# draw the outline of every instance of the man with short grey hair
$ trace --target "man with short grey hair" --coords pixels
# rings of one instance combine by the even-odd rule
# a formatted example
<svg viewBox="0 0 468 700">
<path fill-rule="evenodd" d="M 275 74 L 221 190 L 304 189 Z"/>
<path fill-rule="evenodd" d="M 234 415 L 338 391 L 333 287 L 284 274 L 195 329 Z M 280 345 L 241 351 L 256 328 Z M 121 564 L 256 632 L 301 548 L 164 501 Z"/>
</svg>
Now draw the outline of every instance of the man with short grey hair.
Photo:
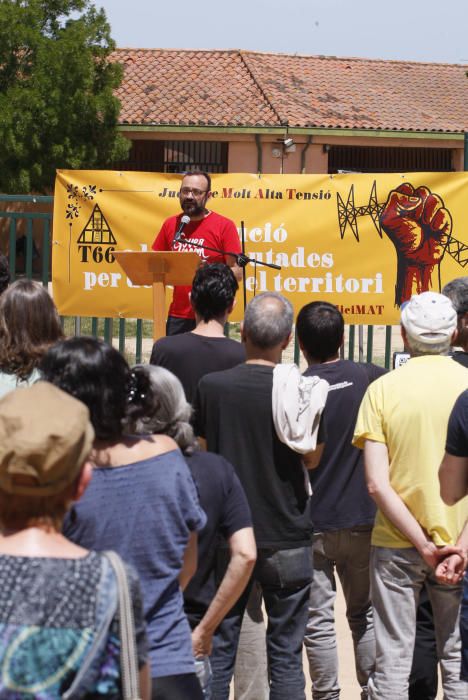
<svg viewBox="0 0 468 700">
<path fill-rule="evenodd" d="M 455 279 L 446 284 L 441 292 L 450 299 L 454 307 L 457 314 L 457 333 L 456 342 L 457 348 L 455 348 L 452 354 L 453 359 L 468 369 L 468 276 L 464 276 Z"/>
<path fill-rule="evenodd" d="M 368 681 L 368 693 L 371 700 L 408 697 L 408 684 L 415 638 L 417 602 L 421 588 L 425 585 L 432 604 L 444 695 L 452 700 L 466 700 L 466 687 L 460 680 L 460 636 L 458 622 L 462 584 L 445 586 L 436 579 L 435 570 L 439 562 L 452 550 L 466 518 L 462 507 L 447 508 L 440 497 L 438 486 L 438 468 L 443 456 L 449 415 L 457 397 L 468 385 L 468 372 L 447 355 L 457 327 L 457 314 L 447 296 L 431 292 L 414 295 L 402 309 L 401 318 L 403 340 L 411 355 L 407 364 L 373 382 L 366 392 L 359 411 L 353 442 L 358 447 L 363 448 L 367 487 L 378 508 L 372 535 L 371 587 L 376 645 L 376 667 Z"/>
<path fill-rule="evenodd" d="M 256 296 L 246 307 L 243 324 L 243 334 L 245 339 L 256 347 L 264 349 L 271 348 L 283 343 L 286 338 L 290 338 L 293 320 L 293 308 L 289 301 L 280 294 L 272 292 L 268 292 Z"/>
<path fill-rule="evenodd" d="M 225 619 L 215 635 L 212 658 L 213 678 L 213 700 L 228 700 L 242 617 L 253 581 L 258 581 L 261 586 L 268 619 L 267 644 L 271 700 L 304 700 L 305 681 L 302 664 L 302 643 L 307 617 L 309 592 L 312 575 L 311 541 L 312 527 L 303 463 L 310 469 L 319 461 L 320 448 L 303 456 L 279 440 L 274 427 L 272 403 L 274 370 L 290 340 L 294 312 L 289 302 L 279 294 L 267 292 L 254 298 L 247 307 L 241 335 L 246 349 L 246 362 L 231 369 L 207 375 L 200 380 L 195 407 L 197 434 L 203 438 L 209 450 L 219 453 L 233 464 L 246 493 L 252 513 L 258 556 L 252 579 L 243 595 Z"/>
</svg>

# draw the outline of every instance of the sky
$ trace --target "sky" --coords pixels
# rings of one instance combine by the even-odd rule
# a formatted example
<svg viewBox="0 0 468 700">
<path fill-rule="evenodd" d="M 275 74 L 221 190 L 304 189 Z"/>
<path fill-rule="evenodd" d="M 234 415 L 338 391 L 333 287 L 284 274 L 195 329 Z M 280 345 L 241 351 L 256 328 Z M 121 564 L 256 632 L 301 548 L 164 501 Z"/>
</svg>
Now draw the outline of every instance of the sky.
<svg viewBox="0 0 468 700">
<path fill-rule="evenodd" d="M 456 63 L 468 63 L 468 0 L 432 0 L 392 3 L 372 0 L 234 0 L 230 2 L 221 0 L 94 0 L 96 6 L 104 8 L 112 29 L 112 35 L 118 47 L 197 49 L 245 49 L 262 51 L 334 56 Z"/>
</svg>

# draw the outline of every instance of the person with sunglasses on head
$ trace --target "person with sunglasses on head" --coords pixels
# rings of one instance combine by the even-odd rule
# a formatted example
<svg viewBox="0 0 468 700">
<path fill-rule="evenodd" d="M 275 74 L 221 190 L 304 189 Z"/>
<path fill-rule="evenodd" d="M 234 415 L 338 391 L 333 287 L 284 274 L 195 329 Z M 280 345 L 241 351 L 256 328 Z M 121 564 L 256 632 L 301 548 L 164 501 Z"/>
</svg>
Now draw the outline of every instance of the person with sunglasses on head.
<svg viewBox="0 0 468 700">
<path fill-rule="evenodd" d="M 223 262 L 231 267 L 237 280 L 241 280 L 242 272 L 237 256 L 242 253 L 237 229 L 233 221 L 206 208 L 211 195 L 211 179 L 209 173 L 195 170 L 184 175 L 179 192 L 179 200 L 182 212 L 165 220 L 152 246 L 154 251 L 166 251 L 195 252 L 200 256 L 201 262 Z M 189 300 L 190 286 L 175 286 L 167 320 L 166 335 L 172 335 L 192 331 L 196 326 L 195 315 Z M 180 240 L 173 241 L 181 226 L 183 216 L 190 218 L 189 222 L 183 225 L 183 234 Z M 230 253 L 224 255 L 208 249 L 213 248 Z"/>
</svg>

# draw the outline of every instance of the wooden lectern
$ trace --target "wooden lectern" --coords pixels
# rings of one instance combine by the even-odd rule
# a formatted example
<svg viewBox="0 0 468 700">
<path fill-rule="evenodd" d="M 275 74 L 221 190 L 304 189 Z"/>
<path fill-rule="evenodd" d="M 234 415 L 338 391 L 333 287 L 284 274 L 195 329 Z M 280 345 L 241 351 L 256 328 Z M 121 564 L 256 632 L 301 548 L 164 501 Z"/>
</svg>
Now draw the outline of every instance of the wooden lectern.
<svg viewBox="0 0 468 700">
<path fill-rule="evenodd" d="M 153 337 L 155 341 L 165 335 L 166 310 L 165 303 L 165 285 L 191 285 L 196 270 L 201 258 L 194 252 L 158 252 L 152 251 L 144 252 L 122 251 L 115 251 L 113 254 L 133 285 L 151 285 L 153 289 Z"/>
</svg>

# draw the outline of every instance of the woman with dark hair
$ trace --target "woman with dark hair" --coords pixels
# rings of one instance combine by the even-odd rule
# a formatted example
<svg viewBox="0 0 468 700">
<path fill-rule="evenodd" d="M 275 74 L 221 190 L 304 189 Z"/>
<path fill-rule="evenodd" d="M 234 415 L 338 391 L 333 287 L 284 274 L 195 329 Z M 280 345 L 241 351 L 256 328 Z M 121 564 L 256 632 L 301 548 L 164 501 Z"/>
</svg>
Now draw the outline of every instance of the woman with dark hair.
<svg viewBox="0 0 468 700">
<path fill-rule="evenodd" d="M 75 544 L 99 550 L 114 549 L 138 571 L 142 588 L 153 682 L 153 696 L 161 700 L 202 699 L 200 686 L 195 675 L 189 624 L 184 614 L 182 591 L 196 569 L 196 532 L 204 526 L 206 518 L 199 505 L 195 486 L 187 466 L 175 442 L 165 435 L 151 436 L 124 436 L 124 425 L 129 420 L 135 421 L 144 416 L 152 402 L 151 384 L 147 379 L 132 372 L 122 355 L 109 345 L 93 338 L 78 337 L 58 342 L 44 357 L 40 367 L 44 378 L 80 400 L 88 407 L 96 436 L 91 459 L 95 466 L 91 483 L 82 500 L 74 504 L 65 521 L 64 532 Z"/>
<path fill-rule="evenodd" d="M 60 321 L 56 308 L 47 290 L 39 283 L 26 279 L 20 279 L 9 286 L 0 297 L 0 397 L 17 387 L 32 384 L 40 378 L 37 367 L 43 355 L 49 347 L 63 337 Z"/>
</svg>

